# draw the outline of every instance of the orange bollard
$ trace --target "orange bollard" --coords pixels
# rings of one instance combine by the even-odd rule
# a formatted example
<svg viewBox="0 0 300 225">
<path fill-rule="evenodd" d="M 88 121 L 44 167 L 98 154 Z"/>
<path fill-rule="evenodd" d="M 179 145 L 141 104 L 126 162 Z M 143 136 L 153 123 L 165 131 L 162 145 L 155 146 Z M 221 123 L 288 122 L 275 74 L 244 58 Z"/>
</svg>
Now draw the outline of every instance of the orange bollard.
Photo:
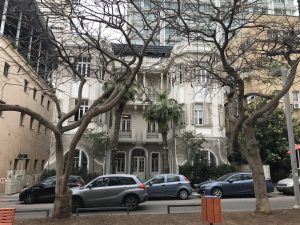
<svg viewBox="0 0 300 225">
<path fill-rule="evenodd" d="M 211 196 L 201 196 L 201 210 L 202 222 L 205 223 L 211 223 L 209 224 L 217 223 L 221 223 L 221 201 L 219 197 Z"/>
</svg>

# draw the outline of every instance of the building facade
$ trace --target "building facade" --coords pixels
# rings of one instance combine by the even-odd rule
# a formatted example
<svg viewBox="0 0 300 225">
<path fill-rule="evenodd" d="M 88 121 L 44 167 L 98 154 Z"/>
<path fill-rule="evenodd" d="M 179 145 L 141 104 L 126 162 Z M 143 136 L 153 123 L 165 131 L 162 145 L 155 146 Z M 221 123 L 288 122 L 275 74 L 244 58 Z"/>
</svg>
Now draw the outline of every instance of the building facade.
<svg viewBox="0 0 300 225">
<path fill-rule="evenodd" d="M 46 39 L 48 34 L 42 31 L 42 22 L 37 20 L 36 14 L 37 10 L 35 3 L 29 4 L 32 1 L 23 1 L 5 0 L 0 3 L 0 19 L 1 23 L 0 30 L 0 74 L 1 102 L 14 105 L 18 105 L 30 108 L 41 115 L 46 119 L 52 121 L 52 112 L 53 102 L 46 91 L 49 90 L 51 78 L 51 70 L 55 67 L 55 63 L 52 59 L 52 52 L 53 48 L 48 45 Z M 19 112 L 7 112 L 0 112 L 0 130 L 2 138 L 0 139 L 1 150 L 0 176 L 3 182 L 0 185 L 0 192 L 5 192 L 8 194 L 15 193 L 21 190 L 23 186 L 31 184 L 38 180 L 41 173 L 46 165 L 50 152 L 50 134 L 49 130 L 35 119 Z"/>
</svg>

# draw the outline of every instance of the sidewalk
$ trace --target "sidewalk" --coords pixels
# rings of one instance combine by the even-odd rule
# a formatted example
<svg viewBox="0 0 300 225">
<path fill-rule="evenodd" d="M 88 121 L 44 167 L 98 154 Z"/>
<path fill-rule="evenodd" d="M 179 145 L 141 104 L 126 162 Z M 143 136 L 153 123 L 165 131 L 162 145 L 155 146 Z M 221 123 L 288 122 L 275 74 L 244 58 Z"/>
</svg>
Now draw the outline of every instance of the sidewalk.
<svg viewBox="0 0 300 225">
<path fill-rule="evenodd" d="M 18 201 L 19 199 L 19 193 L 14 194 L 10 195 L 6 195 L 5 193 L 0 193 L 0 202 L 7 202 Z"/>
</svg>

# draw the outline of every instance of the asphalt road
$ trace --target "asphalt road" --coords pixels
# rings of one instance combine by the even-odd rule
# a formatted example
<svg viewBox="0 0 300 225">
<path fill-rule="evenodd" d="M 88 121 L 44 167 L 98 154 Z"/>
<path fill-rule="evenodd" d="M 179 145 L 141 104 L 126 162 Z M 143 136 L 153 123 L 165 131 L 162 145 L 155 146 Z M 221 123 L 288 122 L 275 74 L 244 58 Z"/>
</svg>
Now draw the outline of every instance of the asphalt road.
<svg viewBox="0 0 300 225">
<path fill-rule="evenodd" d="M 193 195 L 190 199 L 186 200 L 169 199 L 151 200 L 141 204 L 137 211 L 131 212 L 129 214 L 167 214 L 167 205 L 175 205 L 200 204 L 200 199 L 198 195 Z M 221 203 L 222 211 L 253 211 L 255 208 L 255 197 L 243 198 L 225 198 L 221 199 Z M 18 201 L 18 196 L 16 195 L 7 197 L 7 196 L 0 195 L 0 207 L 14 207 L 18 210 L 29 210 L 41 209 L 50 210 L 50 216 L 51 216 L 53 207 L 53 203 L 34 204 L 30 205 L 26 205 Z M 286 196 L 279 193 L 273 193 L 269 195 L 271 204 L 273 209 L 288 209 L 293 207 L 295 203 L 295 199 L 294 196 Z M 80 213 L 81 216 L 85 215 L 98 214 L 127 214 L 126 210 L 118 208 L 104 208 L 100 211 L 94 212 L 84 212 Z M 200 206 L 195 206 L 191 207 L 171 207 L 170 210 L 171 213 L 189 213 L 200 212 L 201 209 Z M 31 212 L 29 213 L 17 213 L 15 217 L 18 218 L 39 218 L 46 217 L 46 212 Z"/>
</svg>

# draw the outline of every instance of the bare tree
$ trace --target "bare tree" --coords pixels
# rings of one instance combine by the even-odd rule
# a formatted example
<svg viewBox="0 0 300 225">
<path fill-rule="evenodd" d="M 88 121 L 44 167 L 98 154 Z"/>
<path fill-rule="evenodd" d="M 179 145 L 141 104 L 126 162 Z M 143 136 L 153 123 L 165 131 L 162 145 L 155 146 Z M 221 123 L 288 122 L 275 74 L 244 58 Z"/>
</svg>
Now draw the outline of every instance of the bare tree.
<svg viewBox="0 0 300 225">
<path fill-rule="evenodd" d="M 256 212 L 269 213 L 271 209 L 267 194 L 263 167 L 255 134 L 255 126 L 263 123 L 266 119 L 277 107 L 281 98 L 288 92 L 295 78 L 300 58 L 297 54 L 299 50 L 299 27 L 295 18 L 280 16 L 262 16 L 258 14 L 264 6 L 252 2 L 232 0 L 218 2 L 188 1 L 183 1 L 176 0 L 171 7 L 167 4 L 156 4 L 163 12 L 163 20 L 167 26 L 173 28 L 178 36 L 183 37 L 187 45 L 201 46 L 198 50 L 201 59 L 194 58 L 192 66 L 206 70 L 212 83 L 217 83 L 226 90 L 227 107 L 230 114 L 227 121 L 230 125 L 228 132 L 232 149 L 237 149 L 243 153 L 248 162 L 253 174 L 256 200 Z M 249 99 L 254 97 L 266 99 L 266 104 L 249 113 L 246 109 Z M 275 76 L 278 67 L 284 66 L 288 68 L 287 81 L 282 86 L 280 78 Z M 258 10 L 257 14 L 249 13 Z M 243 130 L 244 137 L 240 136 Z M 272 93 L 276 90 L 276 94 Z"/>
<path fill-rule="evenodd" d="M 136 30 L 128 21 L 128 16 L 125 11 L 129 4 L 133 7 L 137 7 L 132 0 L 118 1 L 105 0 L 89 1 L 63 1 L 41 0 L 39 4 L 43 12 L 40 16 L 46 17 L 47 21 L 44 27 L 45 32 L 52 32 L 52 38 L 47 37 L 47 42 L 56 48 L 56 52 L 59 57 L 59 62 L 54 82 L 58 88 L 50 88 L 43 91 L 49 95 L 55 104 L 57 117 L 55 123 L 46 119 L 40 114 L 29 108 L 18 105 L 12 105 L 8 102 L 0 104 L 0 111 L 18 111 L 30 116 L 38 121 L 53 132 L 55 139 L 56 169 L 57 176 L 56 191 L 53 216 L 55 218 L 66 218 L 71 216 L 71 194 L 67 186 L 69 176 L 71 172 L 76 147 L 88 125 L 94 117 L 109 110 L 119 103 L 135 79 L 135 77 L 142 64 L 144 55 L 148 45 L 153 37 L 159 29 L 160 19 L 150 24 L 148 23 L 144 14 L 138 10 L 144 24 L 144 28 L 147 29 L 147 38 L 143 38 L 141 34 L 142 30 Z M 84 86 L 87 80 L 85 74 L 78 67 L 77 58 L 81 56 L 92 56 L 98 59 L 95 68 L 91 69 L 91 76 L 103 83 L 101 75 L 105 71 L 105 80 L 110 83 L 110 88 L 92 102 L 87 112 L 79 119 L 71 123 L 69 121 L 79 110 L 82 98 Z M 63 84 L 69 80 L 75 80 L 79 85 L 76 105 L 69 111 L 65 112 L 61 107 L 57 94 L 64 91 Z M 121 58 L 114 54 L 110 46 L 110 42 L 116 42 L 124 44 L 132 51 L 132 57 L 128 59 Z M 64 158 L 63 133 L 77 128 L 70 145 L 67 162 L 64 167 Z M 142 44 L 138 49 L 133 47 L 130 38 L 133 34 L 141 36 Z M 64 33 L 55 32 L 50 30 L 62 22 L 66 29 Z M 115 71 L 116 66 L 123 69 Z"/>
</svg>

